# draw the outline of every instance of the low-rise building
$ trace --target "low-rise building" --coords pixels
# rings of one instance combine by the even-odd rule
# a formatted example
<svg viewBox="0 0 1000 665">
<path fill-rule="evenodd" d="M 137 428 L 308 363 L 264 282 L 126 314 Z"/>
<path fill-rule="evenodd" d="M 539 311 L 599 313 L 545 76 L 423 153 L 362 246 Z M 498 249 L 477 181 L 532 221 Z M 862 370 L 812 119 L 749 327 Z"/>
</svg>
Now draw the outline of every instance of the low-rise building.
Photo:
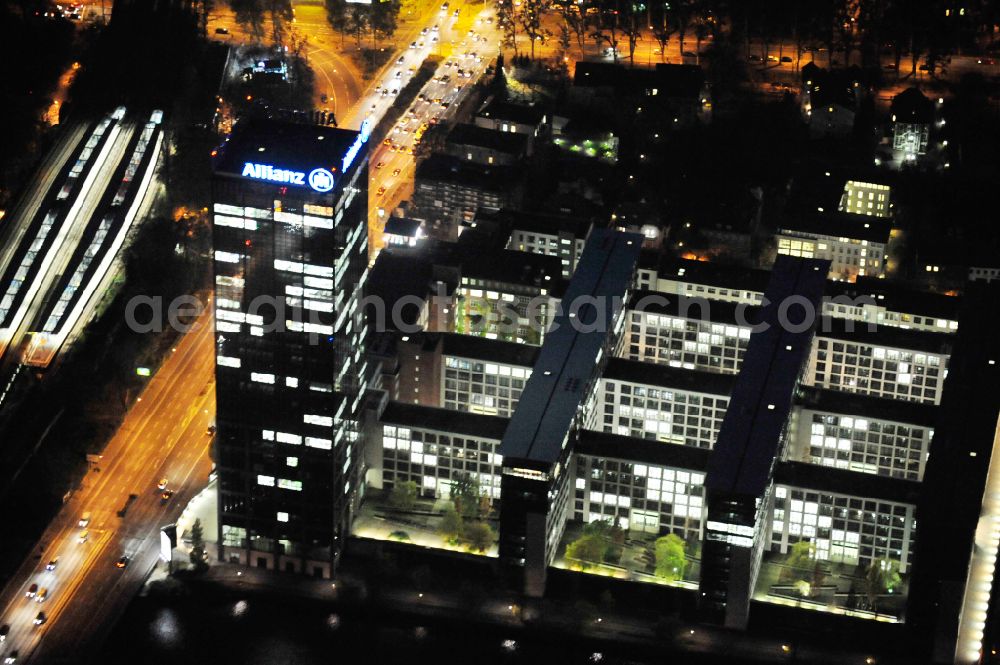
<svg viewBox="0 0 1000 665">
<path fill-rule="evenodd" d="M 486 166 L 444 154 L 433 154 L 417 166 L 414 188 L 413 201 L 416 216 L 427 221 L 426 231 L 432 236 L 443 240 L 454 241 L 458 237 L 463 221 L 471 220 L 479 208 L 519 208 L 524 191 L 519 174 L 513 168 L 497 165 Z"/>
<path fill-rule="evenodd" d="M 859 276 L 884 274 L 887 248 L 892 223 L 882 218 L 866 217 L 859 219 L 854 216 L 837 211 L 833 212 L 822 212 L 781 222 L 776 234 L 777 254 L 806 258 L 818 258 L 830 261 L 830 278 L 852 282 Z"/>
<path fill-rule="evenodd" d="M 530 141 L 528 135 L 515 132 L 504 132 L 472 124 L 457 124 L 449 133 L 445 142 L 445 152 L 460 160 L 477 164 L 486 165 L 512 166 L 520 162 L 529 152 Z"/>
</svg>

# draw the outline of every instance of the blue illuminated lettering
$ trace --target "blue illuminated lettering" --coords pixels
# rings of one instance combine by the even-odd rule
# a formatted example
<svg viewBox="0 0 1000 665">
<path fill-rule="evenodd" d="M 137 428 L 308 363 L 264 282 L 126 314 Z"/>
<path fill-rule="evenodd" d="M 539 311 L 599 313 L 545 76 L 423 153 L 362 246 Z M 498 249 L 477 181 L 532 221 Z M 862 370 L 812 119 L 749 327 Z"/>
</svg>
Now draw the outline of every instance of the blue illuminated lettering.
<svg viewBox="0 0 1000 665">
<path fill-rule="evenodd" d="M 342 163 L 342 169 L 345 173 L 355 159 L 361 148 L 369 139 L 371 132 L 371 121 L 366 119 L 363 123 L 360 129 L 359 134 L 352 145 L 348 149 L 343 158 Z"/>
<path fill-rule="evenodd" d="M 286 184 L 299 185 L 305 185 L 305 173 L 297 171 L 276 168 L 270 165 L 264 164 L 259 164 L 246 162 L 242 172 L 242 176 L 257 179 Z"/>
</svg>

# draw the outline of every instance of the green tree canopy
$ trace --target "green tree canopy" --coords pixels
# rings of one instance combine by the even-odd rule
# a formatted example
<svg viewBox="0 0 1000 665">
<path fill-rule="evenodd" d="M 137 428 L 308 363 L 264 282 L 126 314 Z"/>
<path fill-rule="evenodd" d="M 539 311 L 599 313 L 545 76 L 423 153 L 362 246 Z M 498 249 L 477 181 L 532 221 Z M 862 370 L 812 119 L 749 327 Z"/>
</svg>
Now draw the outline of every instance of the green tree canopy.
<svg viewBox="0 0 1000 665">
<path fill-rule="evenodd" d="M 489 524 L 479 521 L 475 521 L 466 526 L 465 537 L 469 542 L 471 548 L 484 553 L 492 544 L 494 540 L 494 533 Z"/>
<path fill-rule="evenodd" d="M 395 483 L 390 491 L 388 499 L 390 506 L 398 510 L 408 511 L 413 509 L 416 500 L 417 492 L 417 485 L 413 480 L 400 483 Z"/>
<path fill-rule="evenodd" d="M 655 542 L 655 574 L 659 577 L 673 581 L 683 579 L 688 564 L 685 554 L 685 541 L 674 533 L 658 538 Z"/>
<path fill-rule="evenodd" d="M 462 516 L 456 510 L 454 504 L 450 504 L 446 507 L 442 517 L 442 521 L 440 527 L 440 532 L 445 536 L 449 538 L 458 538 L 463 534 L 464 528 Z"/>
</svg>

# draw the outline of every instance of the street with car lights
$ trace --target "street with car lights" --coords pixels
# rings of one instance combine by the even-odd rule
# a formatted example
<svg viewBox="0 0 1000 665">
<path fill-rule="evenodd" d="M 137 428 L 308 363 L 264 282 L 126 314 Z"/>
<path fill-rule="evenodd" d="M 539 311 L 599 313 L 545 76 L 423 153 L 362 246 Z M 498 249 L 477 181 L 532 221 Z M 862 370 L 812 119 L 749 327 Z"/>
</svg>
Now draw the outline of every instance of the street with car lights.
<svg viewBox="0 0 1000 665">
<path fill-rule="evenodd" d="M 4 656 L 16 650 L 22 662 L 69 663 L 86 662 L 140 587 L 159 558 L 160 528 L 175 522 L 185 504 L 207 484 L 211 465 L 207 429 L 214 420 L 214 365 L 212 316 L 208 311 L 200 316 L 192 331 L 182 337 L 129 412 L 125 420 L 79 488 L 70 496 L 29 556 L 0 594 L 0 625 L 9 625 L 9 633 L 0 648 Z M 32 583 L 49 590 L 45 602 L 24 596 Z M 164 477 L 175 494 L 164 502 L 157 484 Z M 132 494 L 137 495 L 122 518 L 117 515 Z M 44 611 L 47 621 L 40 626 L 33 623 L 39 611 Z M 91 515 L 85 530 L 79 523 L 85 512 Z M 47 564 L 58 556 L 54 570 L 46 570 Z M 79 541 L 83 530 L 89 532 L 84 543 Z"/>
</svg>

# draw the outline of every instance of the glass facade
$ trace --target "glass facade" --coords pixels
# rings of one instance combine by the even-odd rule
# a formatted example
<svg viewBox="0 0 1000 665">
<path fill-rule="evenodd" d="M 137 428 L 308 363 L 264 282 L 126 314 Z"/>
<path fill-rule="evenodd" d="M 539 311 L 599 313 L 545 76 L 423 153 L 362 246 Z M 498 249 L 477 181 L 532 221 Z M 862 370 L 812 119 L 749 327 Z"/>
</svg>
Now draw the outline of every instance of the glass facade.
<svg viewBox="0 0 1000 665">
<path fill-rule="evenodd" d="M 916 534 L 915 505 L 778 485 L 775 489 L 771 551 L 786 553 L 792 544 L 806 539 L 816 545 L 816 558 L 839 563 L 868 566 L 873 560 L 891 559 L 900 562 L 900 572 L 906 573 L 910 564 L 912 547 Z"/>
<path fill-rule="evenodd" d="M 751 333 L 750 326 L 726 325 L 709 321 L 684 318 L 638 311 L 629 311 L 629 334 L 626 341 L 621 345 L 619 356 L 627 359 L 685 368 L 733 374 L 737 373 Z"/>
<path fill-rule="evenodd" d="M 617 382 L 603 379 L 598 394 L 599 402 L 595 407 L 600 409 L 599 427 L 603 432 L 702 448 L 710 449 L 714 444 L 728 405 L 728 395 L 712 395 L 622 381 Z"/>
<path fill-rule="evenodd" d="M 808 377 L 806 382 L 820 387 L 885 397 L 891 399 L 938 404 L 947 372 L 948 356 L 943 354 L 925 353 L 850 342 L 817 336 L 813 345 L 813 377 Z"/>
<path fill-rule="evenodd" d="M 217 459 L 219 478 L 220 537 L 225 546 L 246 550 L 242 553 L 223 548 L 220 556 L 288 570 L 327 574 L 342 546 L 360 491 L 362 454 L 358 422 L 361 401 L 369 373 L 364 355 L 366 330 L 358 305 L 359 292 L 367 274 L 367 157 L 359 156 L 330 192 L 321 194 L 303 187 L 289 187 L 219 174 L 213 181 L 213 214 L 217 387 Z M 321 569 L 309 564 L 326 562 Z"/>
<path fill-rule="evenodd" d="M 451 356 L 446 356 L 444 362 L 443 399 L 439 402 L 444 408 L 488 415 L 510 417 L 515 409 L 526 381 L 531 376 L 531 368 L 513 366 Z"/>
<path fill-rule="evenodd" d="M 453 474 L 461 472 L 467 473 L 479 482 L 480 490 L 495 499 L 500 499 L 501 459 L 499 452 L 499 440 L 420 428 L 399 426 L 388 423 L 382 423 L 383 480 L 388 486 L 400 482 L 414 481 L 423 495 L 448 498 Z"/>
<path fill-rule="evenodd" d="M 593 521 L 608 520 L 624 529 L 631 529 L 656 534 L 673 533 L 688 541 L 701 539 L 704 515 L 704 473 L 689 470 L 622 460 L 608 459 L 580 454 L 576 459 L 574 519 L 588 523 Z"/>
</svg>

